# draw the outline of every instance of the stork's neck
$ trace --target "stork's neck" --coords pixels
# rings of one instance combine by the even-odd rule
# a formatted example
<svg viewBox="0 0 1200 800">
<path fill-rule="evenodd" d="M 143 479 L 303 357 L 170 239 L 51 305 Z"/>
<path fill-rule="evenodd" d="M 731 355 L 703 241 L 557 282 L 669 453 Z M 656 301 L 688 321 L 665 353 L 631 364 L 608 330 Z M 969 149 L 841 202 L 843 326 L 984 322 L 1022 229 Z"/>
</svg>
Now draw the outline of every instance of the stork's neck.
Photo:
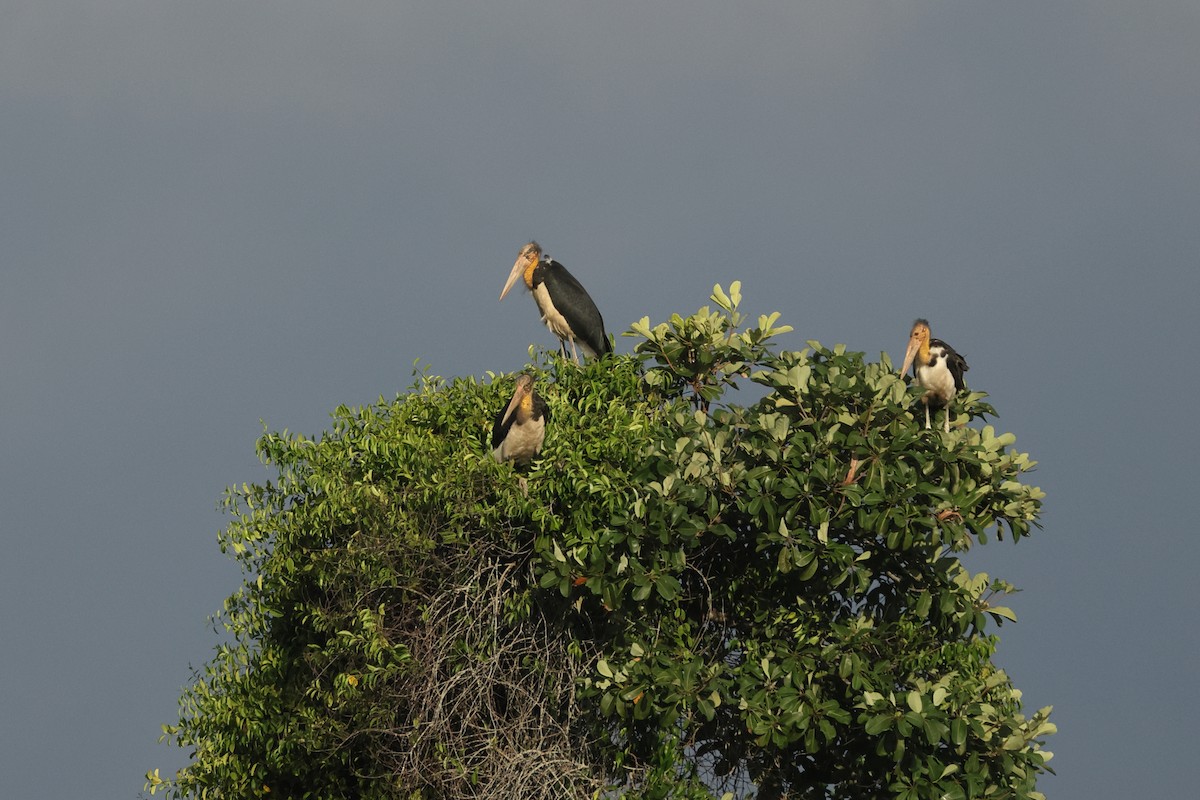
<svg viewBox="0 0 1200 800">
<path fill-rule="evenodd" d="M 531 418 L 533 413 L 533 392 L 527 392 L 521 397 L 515 410 L 513 416 L 520 424 L 523 424 Z"/>
<path fill-rule="evenodd" d="M 526 287 L 532 290 L 534 285 L 533 280 L 533 275 L 540 262 L 540 259 L 530 259 L 523 273 L 523 277 Z"/>
<path fill-rule="evenodd" d="M 917 354 L 917 363 L 923 366 L 928 366 L 931 361 L 930 340 L 927 338 L 922 341 Z"/>
</svg>

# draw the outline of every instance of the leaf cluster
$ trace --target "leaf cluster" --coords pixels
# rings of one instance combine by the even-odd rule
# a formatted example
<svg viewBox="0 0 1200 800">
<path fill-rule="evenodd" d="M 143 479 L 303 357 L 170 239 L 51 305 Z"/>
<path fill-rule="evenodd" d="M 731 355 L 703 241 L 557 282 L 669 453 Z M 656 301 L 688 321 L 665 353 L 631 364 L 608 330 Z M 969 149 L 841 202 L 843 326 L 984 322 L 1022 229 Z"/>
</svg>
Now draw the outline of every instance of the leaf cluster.
<svg viewBox="0 0 1200 800">
<path fill-rule="evenodd" d="M 984 423 L 928 432 L 913 418 L 914 395 L 888 362 L 812 342 L 800 352 L 776 349 L 778 313 L 745 328 L 737 285 L 714 289 L 711 308 L 654 326 L 644 318 L 627 334 L 640 338 L 634 356 L 606 358 L 579 368 L 542 353 L 529 368 L 553 412 L 544 451 L 529 469 L 526 495 L 512 466 L 494 464 L 486 448 L 490 419 L 507 398 L 510 378 L 442 380 L 422 372 L 408 394 L 364 408 L 337 410 L 331 431 L 318 439 L 267 432 L 258 447 L 277 480 L 230 489 L 225 504 L 233 518 L 220 542 L 245 568 L 246 580 L 218 617 L 229 637 L 183 694 L 180 719 L 164 735 L 193 752 L 192 762 L 171 782 L 148 774 L 148 788 L 184 797 L 439 798 L 478 797 L 1039 798 L 1035 778 L 1046 769 L 1049 708 L 1024 718 L 1018 689 L 990 662 L 998 640 L 991 628 L 1015 617 L 1001 602 L 1012 585 L 964 569 L 956 554 L 992 538 L 1024 539 L 1036 528 L 1042 493 L 1021 479 L 1035 464 L 985 421 L 994 412 L 979 392 L 960 396 L 955 413 Z M 760 398 L 742 406 L 726 399 L 737 388 Z"/>
</svg>

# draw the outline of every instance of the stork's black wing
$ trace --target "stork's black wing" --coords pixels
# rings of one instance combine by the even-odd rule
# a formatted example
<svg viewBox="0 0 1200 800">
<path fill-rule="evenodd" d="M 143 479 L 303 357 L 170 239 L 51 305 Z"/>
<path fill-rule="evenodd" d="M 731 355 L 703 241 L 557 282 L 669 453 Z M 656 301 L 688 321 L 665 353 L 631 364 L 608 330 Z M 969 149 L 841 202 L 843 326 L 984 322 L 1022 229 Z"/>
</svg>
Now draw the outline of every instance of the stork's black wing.
<svg viewBox="0 0 1200 800">
<path fill-rule="evenodd" d="M 549 407 L 540 395 L 535 390 L 532 394 L 532 412 L 531 417 L 534 419 L 543 418 L 547 425 L 551 420 L 551 415 Z"/>
<path fill-rule="evenodd" d="M 539 278 L 543 281 L 555 307 L 567 322 L 576 340 L 585 344 L 599 356 L 611 352 L 611 345 L 605 331 L 602 317 L 592 298 L 574 276 L 559 262 L 551 260 L 541 264 L 534 275 L 535 286 Z"/>
<path fill-rule="evenodd" d="M 964 374 L 970 369 L 964 357 L 947 344 L 939 339 L 931 339 L 930 344 L 931 348 L 938 347 L 942 348 L 946 359 L 946 365 L 954 380 L 956 391 L 961 391 L 966 388 Z"/>
<path fill-rule="evenodd" d="M 499 410 L 495 417 L 492 430 L 491 441 L 491 447 L 494 451 L 505 439 L 516 418 L 515 414 L 509 417 L 506 423 L 504 419 L 505 412 L 507 409 L 507 404 Z"/>
</svg>

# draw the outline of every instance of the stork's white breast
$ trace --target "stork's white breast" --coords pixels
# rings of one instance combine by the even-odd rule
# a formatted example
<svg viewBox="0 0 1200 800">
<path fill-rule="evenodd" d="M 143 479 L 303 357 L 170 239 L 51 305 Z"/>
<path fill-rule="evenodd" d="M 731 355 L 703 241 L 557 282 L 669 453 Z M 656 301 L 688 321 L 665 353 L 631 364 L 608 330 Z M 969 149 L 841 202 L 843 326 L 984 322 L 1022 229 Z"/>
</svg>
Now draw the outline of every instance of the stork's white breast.
<svg viewBox="0 0 1200 800">
<path fill-rule="evenodd" d="M 567 321 L 556 308 L 551 299 L 545 283 L 541 283 L 532 291 L 543 320 L 551 332 L 561 339 L 569 339 L 573 338 L 571 329 Z"/>
<path fill-rule="evenodd" d="M 953 376 L 950 371 L 945 365 L 945 355 L 938 355 L 929 366 L 919 367 L 917 371 L 918 382 L 928 390 L 928 394 L 936 395 L 942 403 L 948 403 L 955 395 L 955 385 Z"/>
<path fill-rule="evenodd" d="M 494 458 L 499 462 L 510 461 L 525 461 L 533 458 L 540 450 L 544 440 L 545 418 L 541 417 L 536 419 L 530 419 L 524 423 L 512 425 L 503 441 L 493 451 Z"/>
</svg>

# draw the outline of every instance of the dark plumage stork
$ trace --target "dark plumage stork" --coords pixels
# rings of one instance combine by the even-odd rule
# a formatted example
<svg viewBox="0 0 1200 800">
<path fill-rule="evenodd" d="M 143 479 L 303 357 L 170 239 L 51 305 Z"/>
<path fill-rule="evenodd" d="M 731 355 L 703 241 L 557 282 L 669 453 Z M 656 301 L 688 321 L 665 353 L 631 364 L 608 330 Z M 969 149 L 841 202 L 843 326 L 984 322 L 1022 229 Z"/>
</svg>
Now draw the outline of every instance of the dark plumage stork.
<svg viewBox="0 0 1200 800">
<path fill-rule="evenodd" d="M 944 430 L 948 433 L 950 429 L 950 405 L 957 393 L 965 388 L 964 374 L 969 368 L 964 358 L 945 342 L 931 337 L 929 322 L 924 319 L 917 319 L 913 324 L 903 363 L 900 369 L 901 374 L 905 373 L 911 365 L 916 382 L 926 390 L 921 400 L 925 408 L 925 428 L 930 429 L 930 407 L 945 409 Z"/>
<path fill-rule="evenodd" d="M 522 248 L 500 295 L 501 301 L 519 278 L 523 278 L 525 285 L 532 293 L 544 323 L 559 338 L 562 355 L 566 357 L 568 340 L 574 362 L 579 363 L 576 343 L 584 352 L 585 356 L 599 356 L 611 352 L 611 345 L 605 332 L 601 314 L 584 288 L 559 262 L 546 258 L 537 242 L 531 241 Z"/>
<path fill-rule="evenodd" d="M 493 427 L 491 440 L 494 458 L 498 462 L 512 461 L 517 463 L 528 462 L 540 452 L 544 441 L 546 423 L 550 418 L 549 408 L 534 388 L 534 380 L 529 374 L 522 374 L 517 379 L 513 395 L 507 406 L 496 415 Z"/>
</svg>

